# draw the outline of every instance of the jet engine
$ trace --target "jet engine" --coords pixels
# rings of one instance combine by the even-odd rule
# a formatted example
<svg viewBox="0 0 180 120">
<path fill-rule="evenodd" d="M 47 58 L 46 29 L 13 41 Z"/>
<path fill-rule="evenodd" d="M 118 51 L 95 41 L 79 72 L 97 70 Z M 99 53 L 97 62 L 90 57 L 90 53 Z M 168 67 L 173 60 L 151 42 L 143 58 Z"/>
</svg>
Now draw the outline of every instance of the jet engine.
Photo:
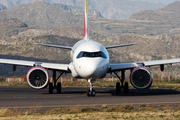
<svg viewBox="0 0 180 120">
<path fill-rule="evenodd" d="M 27 74 L 26 77 L 27 82 L 32 88 L 37 89 L 42 89 L 47 87 L 49 83 L 50 78 L 49 75 L 48 71 L 45 69 L 41 67 L 34 67 L 30 69 Z"/>
<path fill-rule="evenodd" d="M 150 70 L 144 67 L 137 67 L 139 68 L 135 68 L 132 72 L 130 76 L 130 81 L 133 86 L 138 89 L 146 89 L 150 87 L 151 87 L 152 82 L 153 78 L 152 74 L 150 73 L 152 72 L 148 71 Z"/>
</svg>

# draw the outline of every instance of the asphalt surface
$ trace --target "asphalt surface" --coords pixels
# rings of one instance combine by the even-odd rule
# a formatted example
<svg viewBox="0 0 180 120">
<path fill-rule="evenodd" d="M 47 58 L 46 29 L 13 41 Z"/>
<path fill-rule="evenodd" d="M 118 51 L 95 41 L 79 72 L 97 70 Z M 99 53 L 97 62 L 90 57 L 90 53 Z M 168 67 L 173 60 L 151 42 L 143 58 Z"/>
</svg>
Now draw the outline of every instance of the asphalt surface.
<svg viewBox="0 0 180 120">
<path fill-rule="evenodd" d="M 0 86 L 0 108 L 6 108 L 6 107 L 10 108 L 21 109 L 29 109 L 29 108 L 38 106 L 42 110 L 47 110 L 55 108 L 64 107 L 83 106 L 81 107 L 92 106 L 101 106 L 104 104 L 114 106 L 114 105 L 129 104 L 180 104 L 180 90 L 160 89 L 152 89 L 144 90 L 130 89 L 128 94 L 123 93 L 117 94 L 115 92 L 115 88 L 95 88 L 96 92 L 96 96 L 94 97 L 87 97 L 86 92 L 88 88 L 84 87 L 76 87 L 62 88 L 62 92 L 61 94 L 53 93 L 55 94 L 50 94 L 48 93 L 48 89 L 39 90 L 35 90 L 31 88 L 15 87 L 14 87 L 6 86 L 8 87 Z M 55 89 L 54 92 L 56 92 Z"/>
</svg>

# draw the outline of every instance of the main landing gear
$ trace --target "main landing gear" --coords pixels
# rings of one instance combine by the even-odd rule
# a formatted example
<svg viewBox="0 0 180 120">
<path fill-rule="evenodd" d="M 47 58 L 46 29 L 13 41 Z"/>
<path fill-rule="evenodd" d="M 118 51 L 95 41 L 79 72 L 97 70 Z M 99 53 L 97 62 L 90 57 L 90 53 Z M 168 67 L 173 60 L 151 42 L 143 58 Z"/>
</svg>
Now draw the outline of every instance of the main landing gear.
<svg viewBox="0 0 180 120">
<path fill-rule="evenodd" d="M 90 79 L 87 81 L 90 83 L 90 87 L 87 91 L 87 96 L 90 97 L 92 96 L 93 98 L 96 94 L 96 93 L 94 89 L 93 88 L 93 82 L 96 80 Z"/>
<path fill-rule="evenodd" d="M 57 91 L 57 93 L 61 93 L 61 84 L 59 81 L 57 84 L 57 80 L 61 77 L 64 72 L 61 72 L 57 79 L 56 78 L 56 70 L 53 70 L 53 78 L 54 86 L 52 82 L 49 83 L 49 93 L 52 94 L 54 89 L 58 90 Z"/>
<path fill-rule="evenodd" d="M 121 71 L 121 79 L 119 76 L 115 71 L 114 74 L 119 78 L 120 82 L 117 82 L 116 85 L 116 93 L 120 93 L 121 88 L 124 89 L 124 93 L 129 93 L 129 89 L 128 82 L 125 82 L 124 84 L 125 76 L 125 71 L 123 71 L 125 70 Z M 121 81 L 121 85 L 120 87 L 120 83 Z"/>
</svg>

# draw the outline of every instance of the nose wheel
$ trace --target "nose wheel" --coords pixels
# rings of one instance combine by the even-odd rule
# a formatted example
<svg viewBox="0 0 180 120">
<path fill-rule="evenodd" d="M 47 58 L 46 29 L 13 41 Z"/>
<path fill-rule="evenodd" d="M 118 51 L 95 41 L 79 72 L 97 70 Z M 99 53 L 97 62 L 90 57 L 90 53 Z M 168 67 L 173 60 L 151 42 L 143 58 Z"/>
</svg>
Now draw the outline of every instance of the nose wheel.
<svg viewBox="0 0 180 120">
<path fill-rule="evenodd" d="M 95 90 L 93 88 L 91 92 L 90 89 L 88 89 L 87 94 L 88 97 L 94 97 L 96 94 Z"/>
<path fill-rule="evenodd" d="M 87 96 L 90 97 L 95 97 L 96 93 L 94 89 L 93 88 L 93 82 L 96 80 L 89 79 L 88 82 L 90 83 L 90 87 L 87 91 Z"/>
</svg>

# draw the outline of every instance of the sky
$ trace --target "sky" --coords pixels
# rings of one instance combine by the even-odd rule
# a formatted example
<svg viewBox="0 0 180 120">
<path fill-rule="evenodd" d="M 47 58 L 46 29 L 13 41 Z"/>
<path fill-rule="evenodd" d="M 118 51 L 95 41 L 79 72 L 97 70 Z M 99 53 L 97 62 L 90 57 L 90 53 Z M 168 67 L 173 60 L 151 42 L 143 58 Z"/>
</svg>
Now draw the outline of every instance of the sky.
<svg viewBox="0 0 180 120">
<path fill-rule="evenodd" d="M 165 4 L 166 5 L 171 3 L 175 1 L 180 1 L 180 0 L 130 0 L 133 1 L 146 1 L 153 2 L 158 1 Z"/>
</svg>

